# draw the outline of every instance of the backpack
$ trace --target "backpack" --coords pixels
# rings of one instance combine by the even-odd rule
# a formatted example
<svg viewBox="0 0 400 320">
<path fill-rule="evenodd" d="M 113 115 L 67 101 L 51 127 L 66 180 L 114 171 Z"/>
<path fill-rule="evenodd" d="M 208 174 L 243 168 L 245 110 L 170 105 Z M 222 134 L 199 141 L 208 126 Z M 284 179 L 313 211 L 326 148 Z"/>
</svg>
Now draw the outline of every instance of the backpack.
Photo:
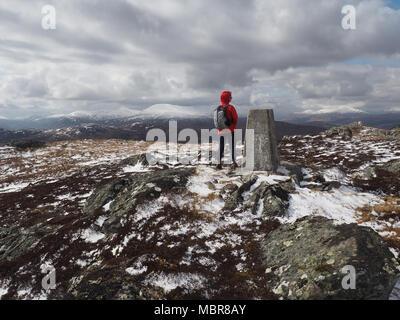
<svg viewBox="0 0 400 320">
<path fill-rule="evenodd" d="M 225 106 L 223 106 L 221 105 L 214 110 L 214 123 L 215 127 L 219 130 L 223 130 L 229 128 L 229 127 L 232 123 L 227 116 L 227 108 L 229 105 L 229 104 Z"/>
</svg>

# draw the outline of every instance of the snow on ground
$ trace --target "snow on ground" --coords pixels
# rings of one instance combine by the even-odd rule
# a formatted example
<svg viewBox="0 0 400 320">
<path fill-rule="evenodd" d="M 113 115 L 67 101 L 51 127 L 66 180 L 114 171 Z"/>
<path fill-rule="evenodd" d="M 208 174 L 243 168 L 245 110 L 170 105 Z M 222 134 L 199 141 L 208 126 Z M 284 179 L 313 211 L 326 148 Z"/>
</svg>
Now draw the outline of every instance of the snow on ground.
<svg viewBox="0 0 400 320">
<path fill-rule="evenodd" d="M 148 168 L 141 163 L 140 162 L 133 166 L 128 166 L 124 167 L 123 172 L 126 173 L 144 172 L 146 172 L 151 171 Z"/>
<path fill-rule="evenodd" d="M 305 188 L 297 187 L 295 193 L 290 194 L 290 204 L 288 213 L 288 217 L 282 218 L 279 220 L 283 223 L 291 223 L 300 218 L 311 215 L 318 215 L 327 217 L 341 223 L 357 223 L 356 210 L 366 205 L 371 205 L 379 203 L 383 201 L 377 196 L 370 193 L 366 193 L 360 192 L 353 188 L 343 186 L 338 189 L 334 189 L 331 191 L 316 191 Z"/>
<path fill-rule="evenodd" d="M 22 190 L 30 184 L 30 182 L 18 182 L 20 183 L 15 183 L 7 184 L 5 183 L 0 186 L 0 193 L 21 192 L 20 191 Z"/>
<path fill-rule="evenodd" d="M 103 233 L 99 232 L 96 231 L 90 228 L 83 230 L 81 234 L 81 238 L 85 241 L 89 243 L 95 243 L 104 238 L 105 236 Z"/>
<path fill-rule="evenodd" d="M 90 169 L 96 166 L 116 163 L 132 155 L 142 152 L 151 144 L 143 141 L 107 140 L 87 140 L 69 141 L 49 143 L 45 148 L 34 150 L 21 151 L 14 148 L 6 147 L 0 147 L 0 193 L 21 191 L 31 183 L 50 183 L 69 176 L 86 168 Z M 138 166 L 135 170 L 140 170 Z"/>
<path fill-rule="evenodd" d="M 164 195 L 153 201 L 144 203 L 138 206 L 135 214 L 129 217 L 134 227 L 110 249 L 116 258 L 128 248 L 130 240 L 147 241 L 155 237 L 154 231 L 148 232 L 141 230 L 149 221 L 160 226 L 154 242 L 158 247 L 167 246 L 170 250 L 181 245 L 177 240 L 168 242 L 167 239 L 181 237 L 188 234 L 191 241 L 203 242 L 206 246 L 189 245 L 180 262 L 181 266 L 189 266 L 196 262 L 213 270 L 217 268 L 218 264 L 214 255 L 227 246 L 233 256 L 240 257 L 242 261 L 234 265 L 239 272 L 245 272 L 248 255 L 242 248 L 245 240 L 242 232 L 247 232 L 256 238 L 264 235 L 255 229 L 262 224 L 261 205 L 258 215 L 253 215 L 249 210 L 236 210 L 230 213 L 223 212 L 224 200 L 221 195 L 224 188 L 230 185 L 241 186 L 251 173 L 239 170 L 231 174 L 225 169 L 218 171 L 208 165 L 197 165 L 195 174 L 189 178 L 186 192 L 179 195 Z M 132 155 L 144 152 L 148 145 L 130 142 L 106 141 L 100 142 L 87 141 L 81 142 L 56 143 L 41 151 L 20 153 L 7 149 L 0 149 L 0 172 L 5 174 L 0 182 L 0 193 L 20 191 L 33 181 L 49 179 L 56 181 L 66 175 L 70 175 L 80 170 L 102 164 L 106 165 L 115 163 Z M 337 166 L 332 165 L 318 170 L 327 181 L 340 181 L 344 186 L 330 191 L 315 191 L 297 185 L 295 192 L 290 195 L 288 215 L 279 219 L 281 223 L 291 223 L 300 218 L 309 215 L 321 215 L 341 223 L 351 223 L 358 222 L 357 210 L 367 205 L 375 205 L 382 202 L 381 197 L 372 193 L 362 192 L 349 186 L 348 175 Z M 351 160 L 355 160 L 360 152 L 367 154 L 372 152 L 377 158 L 362 164 L 380 161 L 388 161 L 400 156 L 400 152 L 393 151 L 393 146 L 386 143 L 351 141 L 340 141 L 336 139 L 326 138 L 330 146 L 322 145 L 318 137 L 305 136 L 299 139 L 304 143 L 299 149 L 294 149 L 295 141 L 291 140 L 282 147 L 286 150 L 286 155 L 301 154 L 307 150 L 312 150 L 312 157 L 316 163 L 323 164 L 325 159 L 338 157 L 338 163 L 342 162 L 337 153 L 343 153 Z M 202 287 L 206 279 L 199 274 L 180 272 L 175 273 L 153 272 L 145 277 L 144 283 L 161 287 L 168 293 L 179 286 L 188 290 Z M 252 192 L 262 183 L 274 184 L 291 179 L 288 170 L 282 166 L 276 175 L 268 175 L 264 172 L 252 172 L 259 177 L 257 181 L 243 196 L 245 200 L 249 198 Z M 186 209 L 199 215 L 196 221 L 168 221 L 160 213 L 167 204 L 181 210 Z M 134 277 L 148 272 L 147 262 L 156 258 L 147 255 L 139 257 L 124 270 Z M 102 233 L 88 227 L 74 235 L 91 244 L 96 244 L 106 236 Z M 54 198 L 60 202 L 82 197 L 81 204 L 92 192 L 77 196 L 67 189 L 63 194 L 58 195 Z M 154 169 L 138 165 L 121 167 L 118 173 L 127 175 Z M 189 158 L 201 151 L 209 151 L 210 145 L 188 145 Z M 364 223 L 383 235 L 390 235 L 385 228 L 387 222 L 373 223 Z M 168 147 L 156 149 L 158 160 L 163 160 L 168 154 Z M 83 267 L 90 263 L 91 259 L 80 258 L 72 262 Z M 306 165 L 303 171 L 309 179 L 315 172 L 315 168 Z M 107 213 L 97 218 L 94 225 L 101 227 L 107 217 Z M 0 297 L 7 293 L 7 283 L 0 283 Z M 112 201 L 103 206 L 105 212 L 109 211 Z M 28 167 L 35 169 L 35 175 L 30 174 Z M 113 175 L 107 174 L 105 178 L 112 179 Z M 21 180 L 13 180 L 13 176 L 17 177 Z"/>
<path fill-rule="evenodd" d="M 2 296 L 7 294 L 8 292 L 8 284 L 10 284 L 6 281 L 5 281 L 1 283 L 0 284 L 0 298 L 1 300 Z"/>
<path fill-rule="evenodd" d="M 171 291 L 178 287 L 186 288 L 190 290 L 202 288 L 207 279 L 197 274 L 186 273 L 170 274 L 166 274 L 162 272 L 152 275 L 145 280 L 143 284 L 146 285 L 150 285 L 157 286 L 163 288 L 166 293 Z"/>
</svg>

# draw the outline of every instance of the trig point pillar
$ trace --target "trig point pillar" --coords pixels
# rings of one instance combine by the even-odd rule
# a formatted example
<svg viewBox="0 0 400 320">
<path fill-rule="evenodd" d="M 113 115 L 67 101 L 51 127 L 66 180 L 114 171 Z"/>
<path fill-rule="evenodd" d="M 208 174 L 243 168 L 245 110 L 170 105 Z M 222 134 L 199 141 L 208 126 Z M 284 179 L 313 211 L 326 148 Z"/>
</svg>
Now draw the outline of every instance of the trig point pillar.
<svg viewBox="0 0 400 320">
<path fill-rule="evenodd" d="M 246 131 L 246 163 L 251 163 L 254 167 L 253 171 L 261 171 L 276 172 L 280 164 L 280 162 L 277 144 L 275 129 L 274 113 L 272 109 L 259 109 L 255 110 L 249 110 L 247 121 L 247 130 L 254 130 L 254 135 L 250 134 Z M 254 143 L 250 141 L 254 139 Z"/>
</svg>

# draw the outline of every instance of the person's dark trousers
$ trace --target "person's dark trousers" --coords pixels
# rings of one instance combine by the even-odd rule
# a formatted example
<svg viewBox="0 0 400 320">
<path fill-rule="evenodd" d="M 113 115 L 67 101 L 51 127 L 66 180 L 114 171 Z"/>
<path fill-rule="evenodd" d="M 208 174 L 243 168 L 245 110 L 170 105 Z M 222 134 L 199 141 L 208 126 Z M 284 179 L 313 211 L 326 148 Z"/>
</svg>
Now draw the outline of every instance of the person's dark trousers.
<svg viewBox="0 0 400 320">
<path fill-rule="evenodd" d="M 225 137 L 223 134 L 220 136 L 219 153 L 220 157 L 219 158 L 219 162 L 221 165 L 224 154 L 225 144 Z M 231 147 L 232 163 L 235 163 L 235 146 L 234 135 L 234 131 L 232 131 L 231 134 L 231 138 L 232 144 L 231 142 Z"/>
</svg>

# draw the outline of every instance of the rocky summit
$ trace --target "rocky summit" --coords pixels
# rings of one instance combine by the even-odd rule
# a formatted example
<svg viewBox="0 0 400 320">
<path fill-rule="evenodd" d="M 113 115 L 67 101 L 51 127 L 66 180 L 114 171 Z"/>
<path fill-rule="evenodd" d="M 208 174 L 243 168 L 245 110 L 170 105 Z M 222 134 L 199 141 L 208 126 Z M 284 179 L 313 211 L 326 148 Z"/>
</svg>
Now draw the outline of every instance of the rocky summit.
<svg viewBox="0 0 400 320">
<path fill-rule="evenodd" d="M 210 144 L 175 145 L 111 139 L 94 139 L 37 143 L 0 146 L 0 299 L 328 299 L 399 299 L 400 207 L 400 150 L 399 129 L 386 130 L 367 127 L 358 122 L 313 135 L 285 136 L 279 142 L 280 166 L 275 174 L 259 171 L 231 170 L 228 166 L 216 171 L 210 161 L 201 158 L 200 154 L 209 154 L 218 146 Z M 184 161 L 162 162 L 172 151 L 177 158 Z M 51 275 L 55 275 L 54 286 L 45 286 Z"/>
<path fill-rule="evenodd" d="M 310 217 L 301 218 L 293 224 L 282 226 L 268 235 L 262 242 L 261 248 L 262 258 L 261 262 L 272 276 L 270 282 L 274 292 L 288 299 L 388 299 L 397 278 L 400 268 L 398 263 L 380 236 L 369 227 L 361 227 L 356 224 L 346 224 L 336 225 L 333 220 L 322 217 Z M 355 267 L 355 289 L 347 289 L 342 286 L 342 280 L 346 271 L 341 271 L 347 266 Z"/>
</svg>

